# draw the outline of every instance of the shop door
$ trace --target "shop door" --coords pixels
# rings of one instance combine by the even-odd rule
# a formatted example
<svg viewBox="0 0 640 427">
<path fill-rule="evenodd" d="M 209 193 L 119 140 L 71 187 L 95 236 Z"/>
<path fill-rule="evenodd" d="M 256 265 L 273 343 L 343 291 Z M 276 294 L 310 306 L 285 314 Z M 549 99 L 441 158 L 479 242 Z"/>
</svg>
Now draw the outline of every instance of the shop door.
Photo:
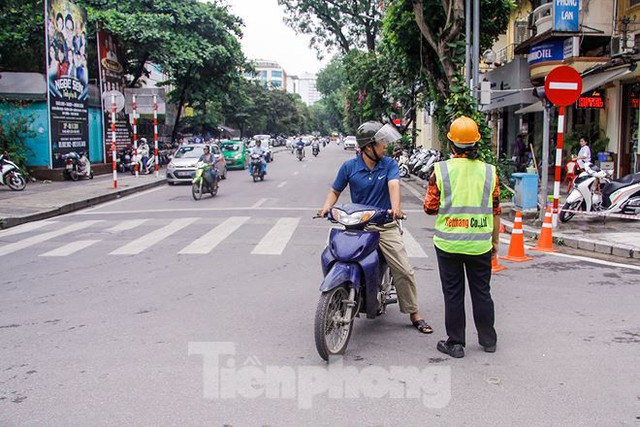
<svg viewBox="0 0 640 427">
<path fill-rule="evenodd" d="M 640 112 L 640 83 L 628 84 L 623 86 L 622 131 L 618 155 L 618 160 L 620 167 L 620 172 L 619 177 L 638 171 L 638 154 L 639 140 Z"/>
</svg>

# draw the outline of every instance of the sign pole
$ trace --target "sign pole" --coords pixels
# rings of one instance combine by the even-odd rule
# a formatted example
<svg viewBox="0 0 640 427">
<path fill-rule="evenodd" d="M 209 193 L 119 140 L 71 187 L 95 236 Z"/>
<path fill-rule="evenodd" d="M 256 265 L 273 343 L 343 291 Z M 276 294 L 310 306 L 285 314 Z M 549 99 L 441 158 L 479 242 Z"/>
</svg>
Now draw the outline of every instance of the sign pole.
<svg viewBox="0 0 640 427">
<path fill-rule="evenodd" d="M 153 112 L 154 134 L 154 145 L 155 167 L 155 172 L 156 178 L 159 177 L 159 173 L 158 138 L 158 131 L 157 112 L 158 108 L 157 101 L 157 97 L 155 94 L 153 97 Z"/>
<path fill-rule="evenodd" d="M 559 106 L 557 138 L 556 149 L 555 173 L 554 190 L 553 213 L 553 227 L 557 226 L 559 200 L 559 196 L 561 175 L 563 144 L 563 139 L 565 115 L 565 106 Z"/>
<path fill-rule="evenodd" d="M 118 188 L 117 181 L 117 161 L 116 138 L 116 106 L 115 95 L 111 95 L 111 132 L 112 140 L 111 144 L 112 158 L 113 182 L 113 188 L 116 189 Z"/>
<path fill-rule="evenodd" d="M 135 159 L 134 169 L 135 173 L 135 177 L 138 178 L 139 176 L 138 148 L 137 135 L 137 117 L 136 119 L 137 112 L 136 95 L 132 95 L 132 104 L 133 126 L 133 142 L 134 148 L 133 155 L 133 159 Z"/>
</svg>

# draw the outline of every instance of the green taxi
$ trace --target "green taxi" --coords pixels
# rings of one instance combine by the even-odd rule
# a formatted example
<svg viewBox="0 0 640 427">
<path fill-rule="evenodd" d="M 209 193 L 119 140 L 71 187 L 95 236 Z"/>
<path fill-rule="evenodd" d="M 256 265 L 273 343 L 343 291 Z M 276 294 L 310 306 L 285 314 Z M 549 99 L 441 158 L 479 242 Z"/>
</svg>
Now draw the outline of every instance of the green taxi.
<svg viewBox="0 0 640 427">
<path fill-rule="evenodd" d="M 248 164 L 248 159 L 247 150 L 244 142 L 240 140 L 229 140 L 225 141 L 221 141 L 219 144 L 220 149 L 226 161 L 227 169 L 245 169 Z"/>
</svg>

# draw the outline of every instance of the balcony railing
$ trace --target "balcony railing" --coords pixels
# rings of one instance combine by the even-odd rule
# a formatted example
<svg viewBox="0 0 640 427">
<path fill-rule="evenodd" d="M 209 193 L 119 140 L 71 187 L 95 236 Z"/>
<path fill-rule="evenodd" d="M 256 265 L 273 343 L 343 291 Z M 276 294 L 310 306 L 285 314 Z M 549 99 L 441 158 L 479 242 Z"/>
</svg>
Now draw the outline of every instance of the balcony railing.
<svg viewBox="0 0 640 427">
<path fill-rule="evenodd" d="M 552 3 L 547 3 L 540 6 L 533 11 L 531 15 L 531 22 L 533 25 L 533 32 L 532 36 L 543 33 L 553 28 Z"/>
</svg>

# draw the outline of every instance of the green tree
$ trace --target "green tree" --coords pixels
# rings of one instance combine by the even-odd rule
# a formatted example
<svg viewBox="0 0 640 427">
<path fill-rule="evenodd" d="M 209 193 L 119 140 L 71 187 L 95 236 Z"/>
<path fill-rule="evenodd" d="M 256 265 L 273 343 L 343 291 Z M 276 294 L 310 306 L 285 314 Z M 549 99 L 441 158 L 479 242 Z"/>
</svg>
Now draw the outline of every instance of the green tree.
<svg viewBox="0 0 640 427">
<path fill-rule="evenodd" d="M 311 45 L 317 50 L 318 55 L 337 47 L 341 53 L 347 53 L 354 49 L 366 49 L 371 52 L 375 52 L 377 39 L 380 27 L 381 14 L 379 8 L 379 0 L 355 0 L 351 1 L 337 0 L 278 0 L 278 4 L 284 7 L 286 18 L 285 22 L 298 33 L 311 35 Z"/>
<path fill-rule="evenodd" d="M 0 70 L 10 71 L 39 72 L 43 73 L 45 68 L 44 13 L 44 0 L 14 1 L 0 1 Z"/>
</svg>

